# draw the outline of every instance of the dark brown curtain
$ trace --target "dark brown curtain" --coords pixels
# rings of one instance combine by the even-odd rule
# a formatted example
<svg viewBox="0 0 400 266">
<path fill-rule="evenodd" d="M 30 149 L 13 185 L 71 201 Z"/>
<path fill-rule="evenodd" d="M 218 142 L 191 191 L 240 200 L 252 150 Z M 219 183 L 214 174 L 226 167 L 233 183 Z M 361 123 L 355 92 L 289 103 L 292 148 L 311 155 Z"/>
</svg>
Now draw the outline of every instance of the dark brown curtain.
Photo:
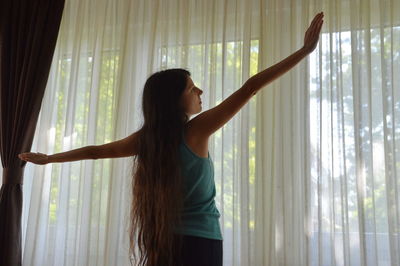
<svg viewBox="0 0 400 266">
<path fill-rule="evenodd" d="M 33 138 L 55 46 L 65 0 L 0 0 L 0 146 L 0 152 L 3 170 L 2 186 L 0 192 L 0 266 L 8 266 L 21 265 L 22 260 L 21 245 L 22 182 L 25 163 L 16 156 L 22 152 L 30 151 Z"/>
</svg>

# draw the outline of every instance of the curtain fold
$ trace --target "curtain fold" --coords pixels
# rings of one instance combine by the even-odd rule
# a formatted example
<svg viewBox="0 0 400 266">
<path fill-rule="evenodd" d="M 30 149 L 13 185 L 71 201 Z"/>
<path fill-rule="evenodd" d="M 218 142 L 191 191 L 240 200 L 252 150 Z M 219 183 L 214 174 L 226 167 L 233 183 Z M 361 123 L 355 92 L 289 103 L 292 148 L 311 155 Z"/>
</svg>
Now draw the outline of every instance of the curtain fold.
<svg viewBox="0 0 400 266">
<path fill-rule="evenodd" d="M 64 0 L 50 1 L 42 0 L 38 1 L 2 1 L 0 7 L 1 24 L 0 29 L 0 118 L 0 151 L 3 170 L 3 180 L 0 192 L 0 265 L 14 266 L 22 264 L 21 226 L 23 178 L 24 168 L 26 163 L 21 161 L 17 156 L 21 152 L 29 151 L 33 141 L 35 129 L 47 80 L 56 41 L 64 3 Z"/>
</svg>

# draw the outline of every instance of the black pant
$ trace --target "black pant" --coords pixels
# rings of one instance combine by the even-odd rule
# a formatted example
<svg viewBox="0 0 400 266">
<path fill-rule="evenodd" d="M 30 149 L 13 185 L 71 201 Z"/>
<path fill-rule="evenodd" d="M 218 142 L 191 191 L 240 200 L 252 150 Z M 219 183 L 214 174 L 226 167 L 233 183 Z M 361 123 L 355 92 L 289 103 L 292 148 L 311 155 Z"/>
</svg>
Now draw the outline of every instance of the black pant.
<svg viewBox="0 0 400 266">
<path fill-rule="evenodd" d="M 182 239 L 182 252 L 181 257 L 183 266 L 223 266 L 223 241 L 221 240 L 210 239 L 199 237 L 184 235 Z"/>
</svg>

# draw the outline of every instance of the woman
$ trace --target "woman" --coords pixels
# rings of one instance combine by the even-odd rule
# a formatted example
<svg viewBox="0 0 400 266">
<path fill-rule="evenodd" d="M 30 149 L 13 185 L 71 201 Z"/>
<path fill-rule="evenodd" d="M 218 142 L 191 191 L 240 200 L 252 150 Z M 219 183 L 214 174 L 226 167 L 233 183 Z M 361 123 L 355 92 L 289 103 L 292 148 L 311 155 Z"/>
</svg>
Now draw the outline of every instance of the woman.
<svg viewBox="0 0 400 266">
<path fill-rule="evenodd" d="M 20 159 L 38 164 L 42 164 L 90 159 L 112 158 L 134 156 L 134 170 L 132 186 L 133 196 L 131 211 L 130 246 L 134 261 L 140 265 L 156 266 L 161 265 L 222 265 L 222 236 L 218 219 L 220 215 L 215 205 L 215 188 L 212 162 L 208 152 L 208 141 L 211 135 L 226 123 L 263 87 L 288 71 L 315 49 L 323 22 L 323 12 L 315 16 L 305 35 L 303 47 L 279 63 L 249 78 L 242 87 L 214 108 L 202 113 L 190 120 L 191 115 L 201 112 L 201 98 L 202 90 L 195 86 L 188 71 L 181 69 L 171 69 L 158 72 L 149 77 L 144 86 L 142 106 L 144 117 L 144 123 L 140 130 L 125 138 L 108 144 L 86 147 L 48 156 L 41 153 L 23 153 L 19 155 Z"/>
</svg>

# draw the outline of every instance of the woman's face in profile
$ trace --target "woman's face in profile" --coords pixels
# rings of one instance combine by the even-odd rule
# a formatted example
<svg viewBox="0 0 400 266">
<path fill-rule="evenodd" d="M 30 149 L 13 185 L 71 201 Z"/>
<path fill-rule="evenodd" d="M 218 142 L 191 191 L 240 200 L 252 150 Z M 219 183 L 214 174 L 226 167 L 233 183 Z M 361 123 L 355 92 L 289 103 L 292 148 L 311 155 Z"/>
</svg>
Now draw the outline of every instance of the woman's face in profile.
<svg viewBox="0 0 400 266">
<path fill-rule="evenodd" d="M 189 77 L 188 76 L 186 87 L 181 97 L 181 103 L 184 111 L 190 118 L 190 116 L 198 113 L 201 112 L 202 108 L 202 102 L 200 96 L 203 92 L 202 90 L 195 86 L 191 78 Z"/>
</svg>

